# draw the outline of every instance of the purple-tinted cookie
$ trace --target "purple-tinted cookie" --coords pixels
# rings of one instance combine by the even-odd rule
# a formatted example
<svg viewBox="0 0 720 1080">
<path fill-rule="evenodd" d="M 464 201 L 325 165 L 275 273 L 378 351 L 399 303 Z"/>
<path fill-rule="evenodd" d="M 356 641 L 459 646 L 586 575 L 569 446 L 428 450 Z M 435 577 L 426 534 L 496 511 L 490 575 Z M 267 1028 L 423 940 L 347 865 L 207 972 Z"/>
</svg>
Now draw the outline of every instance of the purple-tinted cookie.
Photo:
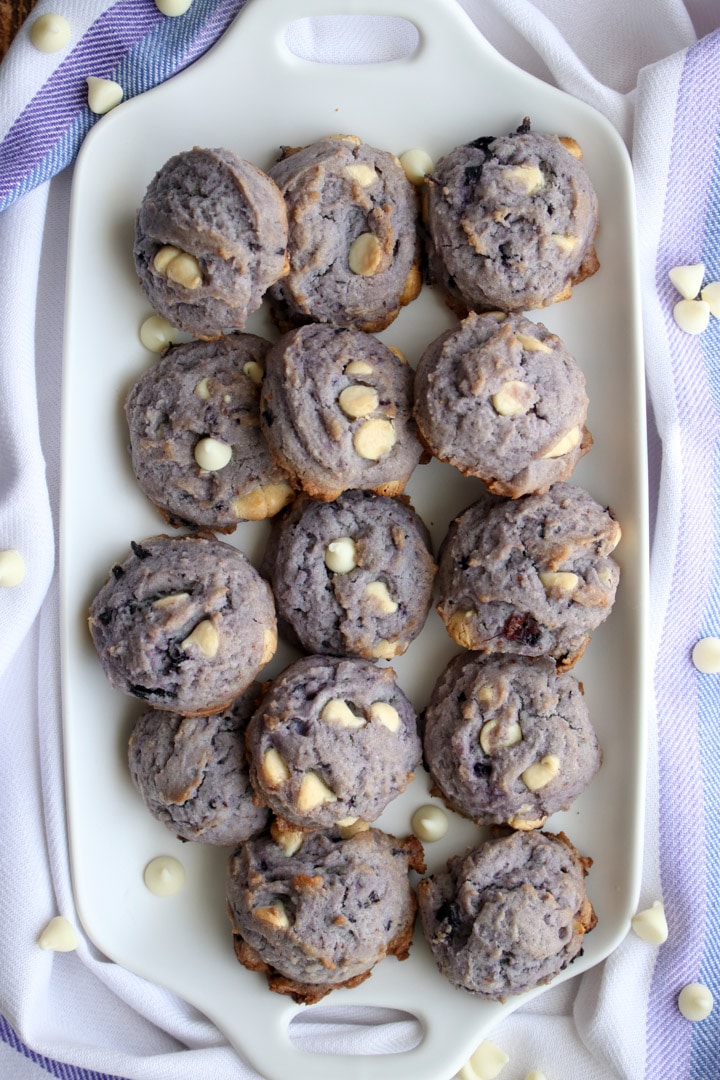
<svg viewBox="0 0 720 1080">
<path fill-rule="evenodd" d="M 549 982 L 579 954 L 585 934 L 598 923 L 583 882 L 592 860 L 580 856 L 566 836 L 531 832 L 516 832 L 449 859 L 447 869 L 421 881 L 417 889 L 423 930 L 439 970 L 453 985 L 484 999 L 504 1001 L 507 997 Z"/>
<path fill-rule="evenodd" d="M 424 760 L 440 793 L 450 807 L 479 824 L 507 824 L 518 829 L 541 828 L 548 816 L 569 806 L 586 788 L 601 765 L 601 753 L 580 685 L 570 674 L 558 673 L 554 662 L 546 657 L 532 658 L 508 656 L 489 658 L 473 652 L 454 657 L 438 680 L 424 713 L 423 734 Z"/>
<path fill-rule="evenodd" d="M 128 755 L 131 778 L 149 811 L 180 839 L 216 845 L 234 845 L 261 832 L 269 822 L 269 810 L 255 804 L 248 774 L 245 750 L 245 730 L 260 693 L 260 686 L 254 683 L 226 712 L 206 717 L 187 717 L 157 710 L 147 711 L 138 718 L 129 741 Z"/>
</svg>

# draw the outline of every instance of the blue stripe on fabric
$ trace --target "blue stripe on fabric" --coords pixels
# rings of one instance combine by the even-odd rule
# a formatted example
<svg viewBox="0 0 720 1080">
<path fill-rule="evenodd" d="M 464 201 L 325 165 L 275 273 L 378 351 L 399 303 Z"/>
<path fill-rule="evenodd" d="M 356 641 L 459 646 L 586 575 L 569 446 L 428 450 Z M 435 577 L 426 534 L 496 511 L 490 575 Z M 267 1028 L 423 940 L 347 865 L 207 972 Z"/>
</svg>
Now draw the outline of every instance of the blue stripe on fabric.
<svg viewBox="0 0 720 1080">
<path fill-rule="evenodd" d="M 705 675 L 698 678 L 698 712 L 699 740 L 703 771 L 703 797 L 705 820 L 705 845 L 707 876 L 707 894 L 705 948 L 697 980 L 710 987 L 716 999 L 716 1006 L 708 1018 L 693 1025 L 690 1068 L 690 1080 L 706 1080 L 720 1076 L 720 827 L 720 676 Z M 703 636 L 720 636 L 720 446 L 716 446 L 712 463 L 713 499 L 712 577 L 708 604 L 703 621 Z M 713 172 L 708 199 L 702 257 L 706 267 L 706 280 L 720 280 L 720 130 L 716 142 Z M 720 416 L 720 320 L 713 318 L 701 338 L 706 374 L 716 411 Z"/>
<path fill-rule="evenodd" d="M 166 18 L 131 47 L 115 68 L 101 72 L 103 76 L 117 81 L 123 88 L 125 100 L 146 91 L 186 67 L 210 48 L 244 6 L 247 0 L 196 0 L 188 11 L 179 18 Z M 56 174 L 73 161 L 88 131 L 101 118 L 92 113 L 85 103 L 86 93 L 82 86 L 82 105 L 70 124 L 40 161 L 30 167 L 22 178 L 0 201 L 0 212 L 20 196 Z M 33 106 L 42 106 L 44 95 L 51 96 L 51 89 L 47 84 L 34 99 Z"/>
<path fill-rule="evenodd" d="M 0 1037 L 5 1043 L 52 1075 L 62 1080 L 124 1080 L 117 1076 L 81 1068 L 50 1059 L 31 1050 L 22 1042 L 6 1019 L 0 1013 Z"/>
</svg>

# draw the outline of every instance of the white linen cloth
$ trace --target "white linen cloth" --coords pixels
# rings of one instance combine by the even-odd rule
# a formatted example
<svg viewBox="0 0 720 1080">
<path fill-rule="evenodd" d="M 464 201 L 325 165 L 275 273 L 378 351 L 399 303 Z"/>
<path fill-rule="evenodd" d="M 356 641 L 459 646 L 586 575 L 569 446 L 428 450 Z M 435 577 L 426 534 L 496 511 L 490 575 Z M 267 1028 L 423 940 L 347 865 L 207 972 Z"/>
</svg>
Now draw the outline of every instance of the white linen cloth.
<svg viewBox="0 0 720 1080">
<path fill-rule="evenodd" d="M 100 1073 L 136 1080 L 250 1080 L 257 1075 L 233 1052 L 213 1025 L 182 1001 L 105 960 L 81 934 L 76 953 L 43 953 L 35 943 L 40 929 L 58 912 L 79 927 L 71 890 L 63 802 L 56 555 L 60 466 L 60 397 L 64 276 L 71 169 L 23 194 L 0 215 L 0 549 L 17 548 L 24 556 L 28 574 L 20 587 L 0 589 L 0 723 L 4 732 L 0 760 L 0 1015 L 0 1075 L 8 1080 L 29 1080 L 45 1074 L 88 1080 Z M 463 7 L 490 42 L 513 62 L 597 107 L 617 126 L 632 152 L 636 176 L 649 387 L 662 441 L 651 444 L 651 493 L 658 509 L 652 572 L 652 655 L 660 651 L 681 537 L 680 510 L 673 485 L 678 480 L 679 452 L 673 442 L 673 403 L 667 391 L 669 345 L 667 315 L 658 298 L 656 272 L 669 180 L 673 134 L 686 49 L 720 24 L 720 11 L 712 1 L 657 0 L 653 5 L 614 0 L 463 0 Z M 490 1037 L 511 1056 L 502 1080 L 520 1080 L 530 1068 L 541 1068 L 549 1080 L 601 1080 L 720 1075 L 720 1048 L 709 1071 L 698 1071 L 698 1048 L 663 1046 L 662 1073 L 649 1073 L 650 1003 L 658 951 L 631 935 L 604 964 L 547 992 L 499 1025 Z M 0 67 L 0 140 L 56 67 L 59 56 L 40 54 L 28 45 L 25 26 Z M 677 972 L 684 982 L 682 909 L 672 907 L 673 879 L 662 879 L 658 832 L 663 793 L 654 718 L 651 719 L 643 903 L 665 896 L 670 914 L 677 911 Z M 395 1018 L 375 1026 L 360 1022 L 349 1008 L 345 1025 L 300 1024 L 302 1039 L 310 1049 L 330 1033 L 333 1046 L 360 1051 L 402 1049 L 413 1042 L 414 1024 Z M 40 0 L 32 17 L 53 10 L 69 19 L 75 42 L 112 3 L 108 0 Z M 324 49 L 345 60 L 358 47 L 380 48 L 381 43 L 314 39 L 311 26 L 303 47 Z M 676 261 L 700 261 L 692 234 Z"/>
</svg>

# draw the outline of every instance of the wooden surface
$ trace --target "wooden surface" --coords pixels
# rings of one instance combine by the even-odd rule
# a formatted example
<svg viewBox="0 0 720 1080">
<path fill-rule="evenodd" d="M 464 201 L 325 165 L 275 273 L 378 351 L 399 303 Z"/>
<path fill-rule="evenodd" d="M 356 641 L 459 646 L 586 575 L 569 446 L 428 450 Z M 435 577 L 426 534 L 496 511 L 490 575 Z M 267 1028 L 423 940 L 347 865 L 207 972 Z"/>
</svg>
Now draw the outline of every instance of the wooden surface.
<svg viewBox="0 0 720 1080">
<path fill-rule="evenodd" d="M 25 19 L 34 6 L 36 0 L 0 0 L 0 60 L 4 56 L 10 43 Z"/>
</svg>

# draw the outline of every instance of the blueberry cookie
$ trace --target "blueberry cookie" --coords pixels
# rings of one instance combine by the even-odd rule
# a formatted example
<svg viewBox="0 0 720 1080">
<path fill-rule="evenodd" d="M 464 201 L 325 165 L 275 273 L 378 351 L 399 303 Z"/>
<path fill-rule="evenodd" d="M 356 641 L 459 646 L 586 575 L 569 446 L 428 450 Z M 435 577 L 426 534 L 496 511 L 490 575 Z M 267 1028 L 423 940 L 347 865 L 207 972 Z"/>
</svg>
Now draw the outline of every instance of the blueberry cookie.
<svg viewBox="0 0 720 1080">
<path fill-rule="evenodd" d="M 347 491 L 332 503 L 320 502 L 301 495 L 274 523 L 261 569 L 272 585 L 281 627 L 308 652 L 375 659 L 401 655 L 422 629 L 430 607 L 436 570 L 428 529 L 408 503 L 361 491 Z"/>
<path fill-rule="evenodd" d="M 148 187 L 136 219 L 134 261 L 141 289 L 156 312 L 196 338 L 213 338 L 230 329 L 243 329 L 249 315 L 259 306 L 267 289 L 287 272 L 287 216 L 284 201 L 274 182 L 254 165 L 226 149 L 195 149 L 176 154 L 160 169 Z"/>
<path fill-rule="evenodd" d="M 171 525 L 194 525 L 226 533 L 234 530 L 239 522 L 272 516 L 292 498 L 293 490 L 285 473 L 273 461 L 260 428 L 260 385 L 264 372 L 264 362 L 270 343 L 254 335 L 237 333 L 209 342 L 191 342 L 172 348 L 158 363 L 146 371 L 131 388 L 125 404 L 133 469 L 141 489 Z"/>
<path fill-rule="evenodd" d="M 276 463 L 289 474 L 293 483 L 313 497 L 331 502 L 347 489 L 369 490 L 382 495 L 399 495 L 423 454 L 412 413 L 413 372 L 403 359 L 370 334 L 317 324 L 302 327 L 283 335 L 267 354 L 261 398 L 261 422 L 266 439 Z"/>
<path fill-rule="evenodd" d="M 416 194 L 395 156 L 362 143 L 356 136 L 327 137 L 299 150 L 291 150 L 269 171 L 285 198 L 289 221 L 289 273 L 271 289 L 270 294 L 278 323 L 283 330 L 311 321 L 334 324 L 376 333 L 392 323 L 401 307 L 416 297 L 422 284 L 418 267 L 417 208 Z"/>
<path fill-rule="evenodd" d="M 188 717 L 152 709 L 142 714 L 136 722 L 129 741 L 128 754 L 131 779 L 151 814 L 182 840 L 218 845 L 234 845 L 261 832 L 268 824 L 269 810 L 255 804 L 248 774 L 245 750 L 245 730 L 259 695 L 259 685 L 253 684 L 226 712 L 205 717 Z"/>
<path fill-rule="evenodd" d="M 489 310 L 520 311 L 542 307 L 570 296 L 573 286 L 595 272 L 599 266 L 594 245 L 598 224 L 597 196 L 575 140 L 531 131 L 527 119 L 512 135 L 482 137 L 456 148 L 440 160 L 424 186 L 424 216 L 428 227 L 432 276 L 457 310 Z"/>
<path fill-rule="evenodd" d="M 307 829 L 325 829 L 336 823 L 375 820 L 389 802 L 404 790 L 422 756 L 415 711 L 396 683 L 395 671 L 363 660 L 310 655 L 292 664 L 270 685 L 247 729 L 247 747 L 250 760 L 250 778 L 258 798 L 283 819 Z"/>
<path fill-rule="evenodd" d="M 228 862 L 228 913 L 232 926 L 235 951 L 240 962 L 251 970 L 265 973 L 271 990 L 292 996 L 297 1002 L 314 1003 L 334 989 L 354 987 L 370 976 L 373 966 L 390 954 L 406 960 L 411 946 L 417 903 L 409 878 L 409 870 L 424 871 L 421 844 L 413 837 L 399 840 L 376 829 L 365 829 L 346 839 L 338 829 L 302 835 L 280 834 L 281 844 L 268 834 L 240 845 Z"/>
<path fill-rule="evenodd" d="M 446 870 L 425 879 L 417 886 L 422 927 L 439 971 L 455 986 L 484 999 L 500 1001 L 552 980 L 581 952 L 584 935 L 598 923 L 583 882 L 592 860 L 581 856 L 564 834 L 545 834 L 541 832 L 516 832 L 449 859 Z"/>
<path fill-rule="evenodd" d="M 225 710 L 248 686 L 276 651 L 277 637 L 274 603 L 270 588 L 241 551 L 213 538 L 202 536 L 157 536 L 131 546 L 133 550 L 123 563 L 114 565 L 108 580 L 90 604 L 89 629 L 107 678 L 114 687 L 157 708 L 192 716 L 202 716 Z"/>
<path fill-rule="evenodd" d="M 491 492 L 513 498 L 529 493 L 542 494 L 554 483 L 568 478 L 593 441 L 585 426 L 588 404 L 585 379 L 581 369 L 557 336 L 519 314 L 478 314 L 471 312 L 458 328 L 446 332 L 428 346 L 419 363 L 415 378 L 415 415 L 422 441 L 437 458 L 458 468 L 464 474 L 481 478 Z"/>
<path fill-rule="evenodd" d="M 579 683 L 570 675 L 558 672 L 552 659 L 506 656 L 487 658 L 474 652 L 454 657 L 437 682 L 423 717 L 423 744 L 425 761 L 439 793 L 450 807 L 479 824 L 507 824 L 517 829 L 540 828 L 549 815 L 569 807 L 588 785 L 601 765 L 601 753 Z"/>
<path fill-rule="evenodd" d="M 611 511 L 599 505 L 584 489 L 565 483 L 557 483 L 544 495 L 528 495 L 516 500 L 481 499 L 458 516 L 451 524 L 439 554 L 438 610 L 451 637 L 461 646 L 483 652 L 552 657 L 560 670 L 569 669 L 582 655 L 592 631 L 608 616 L 613 605 L 620 572 L 617 563 L 610 557 L 620 538 L 621 530 Z"/>
</svg>

